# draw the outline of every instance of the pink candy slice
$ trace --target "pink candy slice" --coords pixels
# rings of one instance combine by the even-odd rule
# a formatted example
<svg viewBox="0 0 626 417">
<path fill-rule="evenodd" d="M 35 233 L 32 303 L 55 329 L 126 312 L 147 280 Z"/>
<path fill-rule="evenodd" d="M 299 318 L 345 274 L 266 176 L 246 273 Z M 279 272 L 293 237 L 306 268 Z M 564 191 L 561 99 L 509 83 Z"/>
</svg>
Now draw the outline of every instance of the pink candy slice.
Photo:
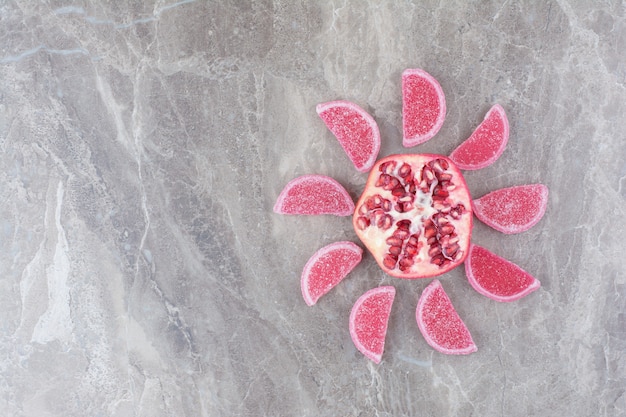
<svg viewBox="0 0 626 417">
<path fill-rule="evenodd" d="M 298 215 L 313 215 L 330 214 L 340 216 L 350 216 L 354 211 L 354 203 L 344 187 L 332 178 L 321 175 L 304 175 L 294 179 L 287 184 L 280 194 L 274 206 L 274 212 L 281 214 Z"/>
<path fill-rule="evenodd" d="M 484 248 L 476 245 L 472 245 L 468 256 L 465 262 L 466 275 L 470 283 L 475 290 L 481 294 L 496 301 L 505 302 L 515 301 L 527 295 L 536 290 L 540 287 L 540 282 L 532 276 L 515 264 L 505 259 L 498 256 Z"/>
<path fill-rule="evenodd" d="M 422 69 L 408 69 L 403 72 L 402 77 L 403 121 L 403 146 L 412 147 L 425 142 L 437 134 L 444 122 L 446 113 L 446 105 L 444 92 L 435 78 Z"/>
<path fill-rule="evenodd" d="M 546 210 L 548 201 L 548 188 L 542 184 L 530 184 L 496 190 L 480 198 L 473 201 L 474 213 L 480 221 L 503 233 L 508 234 L 520 233 L 529 229 L 539 222 Z"/>
<path fill-rule="evenodd" d="M 369 171 L 375 162 L 380 148 L 381 140 L 378 126 L 374 119 L 364 110 L 354 103 L 347 101 L 334 101 L 317 105 L 316 110 L 318 114 L 328 128 L 335 136 L 346 153 L 353 163 L 356 169 L 361 172 L 365 172 Z"/>
<path fill-rule="evenodd" d="M 332 243 L 318 250 L 309 260 L 304 267 L 301 279 L 301 287 L 304 300 L 310 306 L 314 305 L 318 299 L 327 293 L 349 274 L 360 262 L 362 258 L 362 249 L 354 243 L 346 241 Z"/>
<path fill-rule="evenodd" d="M 416 318 L 419 329 L 429 345 L 440 352 L 447 354 L 470 354 L 477 350 L 469 331 L 457 313 L 439 281 L 435 279 L 432 283 L 427 286 L 420 297 L 417 305 L 416 314 Z"/>
<path fill-rule="evenodd" d="M 475 130 L 472 135 L 457 147 L 449 156 L 459 168 L 466 170 L 476 170 L 484 168 L 494 163 L 503 153 L 507 143 L 509 135 L 509 124 L 504 110 L 500 105 L 496 104 L 490 109 L 481 123 Z"/>
<path fill-rule="evenodd" d="M 384 349 L 386 333 L 388 325 L 388 321 L 395 295 L 395 288 L 392 286 L 383 286 L 368 291 L 360 297 L 354 305 L 350 314 L 349 325 L 350 334 L 356 348 L 368 358 L 376 363 L 380 363 Z"/>
</svg>

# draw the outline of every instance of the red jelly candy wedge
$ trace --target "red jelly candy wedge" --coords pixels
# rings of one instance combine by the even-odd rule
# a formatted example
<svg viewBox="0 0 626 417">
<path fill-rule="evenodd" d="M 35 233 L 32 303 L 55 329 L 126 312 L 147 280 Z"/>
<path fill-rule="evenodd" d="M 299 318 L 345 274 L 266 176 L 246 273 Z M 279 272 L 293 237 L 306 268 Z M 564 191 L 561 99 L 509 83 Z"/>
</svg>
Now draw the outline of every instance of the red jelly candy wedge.
<svg viewBox="0 0 626 417">
<path fill-rule="evenodd" d="M 330 214 L 340 216 L 350 216 L 354 211 L 354 203 L 344 187 L 332 178 L 321 175 L 304 175 L 294 179 L 287 184 L 280 194 L 274 206 L 274 212 L 281 214 L 298 215 L 313 215 Z"/>
<path fill-rule="evenodd" d="M 506 234 L 514 234 L 524 232 L 539 222 L 545 213 L 548 201 L 548 188 L 542 184 L 531 184 L 496 190 L 480 198 L 473 201 L 474 212 L 478 219 L 496 230 Z"/>
<path fill-rule="evenodd" d="M 317 302 L 319 298 L 327 293 L 333 288 L 355 268 L 360 262 L 362 258 L 362 249 L 354 243 L 347 241 L 343 241 L 330 244 L 318 250 L 309 260 L 304 267 L 301 278 L 301 287 L 303 297 L 308 306 L 312 306 Z"/>
<path fill-rule="evenodd" d="M 466 170 L 476 170 L 484 168 L 494 163 L 504 151 L 509 137 L 509 124 L 504 110 L 500 105 L 496 104 L 489 110 L 484 119 L 471 136 L 458 146 L 449 156 L 459 168 Z"/>
<path fill-rule="evenodd" d="M 447 354 L 469 354 L 475 352 L 477 348 L 473 341 L 469 331 L 455 310 L 449 298 L 438 280 L 435 280 L 425 288 L 418 302 L 416 312 L 416 318 L 419 329 L 429 345 L 438 351 Z"/>
<path fill-rule="evenodd" d="M 540 287 L 540 282 L 532 276 L 515 264 L 505 259 L 498 256 L 484 248 L 473 244 L 470 248 L 470 252 L 465 262 L 466 275 L 472 287 L 481 294 L 496 301 L 505 302 L 515 301 L 527 295 Z"/>
<path fill-rule="evenodd" d="M 445 96 L 441 87 L 437 80 L 425 71 L 420 69 L 408 69 L 403 72 L 402 77 L 403 121 L 403 145 L 408 148 L 425 142 L 436 135 L 443 124 L 446 113 L 446 107 Z"/>
<path fill-rule="evenodd" d="M 354 305 L 350 314 L 349 325 L 350 334 L 356 348 L 368 358 L 378 364 L 381 360 L 384 349 L 385 339 L 388 325 L 388 321 L 395 295 L 395 288 L 392 286 L 383 286 L 368 291 L 359 298 Z"/>
<path fill-rule="evenodd" d="M 356 169 L 361 172 L 365 172 L 369 171 L 376 160 L 381 144 L 379 129 L 375 121 L 367 112 L 357 105 L 348 101 L 335 101 L 331 102 L 317 104 L 316 111 L 328 128 L 335 136 L 346 153 L 353 163 Z"/>
</svg>

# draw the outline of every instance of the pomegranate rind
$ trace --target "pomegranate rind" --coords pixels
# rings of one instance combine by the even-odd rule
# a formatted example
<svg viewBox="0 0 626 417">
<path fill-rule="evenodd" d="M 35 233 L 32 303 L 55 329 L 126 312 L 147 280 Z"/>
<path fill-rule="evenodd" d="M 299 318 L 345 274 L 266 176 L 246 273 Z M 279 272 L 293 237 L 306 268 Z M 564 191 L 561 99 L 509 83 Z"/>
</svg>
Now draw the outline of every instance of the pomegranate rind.
<svg viewBox="0 0 626 417">
<path fill-rule="evenodd" d="M 352 308 L 349 320 L 349 331 L 355 347 L 365 356 L 377 364 L 381 361 L 384 350 L 385 340 L 389 318 L 396 291 L 393 286 L 384 286 L 372 289 L 363 294 L 355 303 Z"/>
<path fill-rule="evenodd" d="M 403 129 L 403 146 L 412 147 L 427 141 L 436 135 L 444 123 L 446 112 L 446 106 L 445 95 L 439 83 L 432 75 L 421 69 L 406 69 L 402 74 Z"/>
<path fill-rule="evenodd" d="M 453 269 L 463 263 L 467 255 L 470 243 L 473 224 L 472 203 L 468 188 L 460 170 L 445 156 L 434 154 L 397 154 L 383 158 L 375 164 L 369 176 L 363 193 L 355 205 L 355 211 L 353 217 L 353 226 L 357 235 L 372 255 L 382 270 L 390 276 L 403 279 L 412 279 L 429 278 L 440 275 Z M 466 210 L 455 224 L 459 240 L 459 245 L 461 256 L 457 259 L 442 266 L 435 265 L 426 261 L 426 253 L 428 249 L 425 236 L 420 238 L 422 245 L 422 252 L 418 255 L 425 262 L 417 262 L 405 272 L 395 267 L 391 269 L 385 265 L 384 261 L 388 248 L 386 242 L 387 236 L 372 227 L 362 230 L 359 226 L 359 218 L 361 214 L 358 210 L 373 194 L 380 194 L 391 199 L 389 192 L 381 191 L 375 185 L 379 175 L 381 166 L 391 161 L 399 161 L 398 166 L 404 161 L 418 168 L 436 159 L 445 159 L 449 165 L 449 170 L 453 175 L 455 188 L 453 192 L 458 203 L 462 203 Z M 425 235 L 422 230 L 421 236 Z"/>
<path fill-rule="evenodd" d="M 456 311 L 438 279 L 434 279 L 423 291 L 418 301 L 416 311 L 416 320 L 419 329 L 428 344 L 440 353 L 455 355 L 464 355 L 476 352 L 477 348 L 468 329 Z"/>
<path fill-rule="evenodd" d="M 318 215 L 327 214 L 339 216 L 350 216 L 354 211 L 354 202 L 344 187 L 332 178 L 321 175 L 303 175 L 292 180 L 286 185 L 279 195 L 273 209 L 275 213 L 290 215 Z"/>
<path fill-rule="evenodd" d="M 340 282 L 361 262 L 363 250 L 357 245 L 349 241 L 340 241 L 328 245 L 315 252 L 305 265 L 301 277 L 301 287 L 303 298 L 308 306 L 313 306 L 322 296 L 326 294 Z"/>
<path fill-rule="evenodd" d="M 509 136 L 509 124 L 505 111 L 499 104 L 495 104 L 487 113 L 484 119 L 474 131 L 471 136 L 458 146 L 450 155 L 450 159 L 454 161 L 458 167 L 464 170 L 476 170 L 488 167 L 492 164 L 501 156 L 505 149 Z"/>
<path fill-rule="evenodd" d="M 381 145 L 380 132 L 376 122 L 372 116 L 355 103 L 342 100 L 317 104 L 316 111 L 325 124 L 337 139 L 356 169 L 361 172 L 368 172 L 376 161 Z"/>
<path fill-rule="evenodd" d="M 496 230 L 506 234 L 517 234 L 528 230 L 538 223 L 544 215 L 547 208 L 549 191 L 544 184 L 528 184 L 495 190 L 473 201 L 474 213 L 479 220 Z"/>
<path fill-rule="evenodd" d="M 540 282 L 517 265 L 495 254 L 484 248 L 477 245 L 471 245 L 469 255 L 465 262 L 465 267 L 466 275 L 471 286 L 479 293 L 489 298 L 499 302 L 511 302 L 522 298 L 540 288 Z"/>
</svg>

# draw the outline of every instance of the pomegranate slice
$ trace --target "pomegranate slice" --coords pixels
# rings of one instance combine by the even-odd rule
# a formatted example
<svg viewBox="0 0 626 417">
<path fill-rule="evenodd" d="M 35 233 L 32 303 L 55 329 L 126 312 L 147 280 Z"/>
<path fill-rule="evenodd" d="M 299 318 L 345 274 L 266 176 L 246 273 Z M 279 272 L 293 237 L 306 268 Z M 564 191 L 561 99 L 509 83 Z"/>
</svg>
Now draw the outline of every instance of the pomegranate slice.
<svg viewBox="0 0 626 417">
<path fill-rule="evenodd" d="M 461 264 L 467 255 L 472 229 L 472 215 L 471 198 L 464 179 L 458 168 L 445 156 L 429 154 L 390 155 L 378 161 L 370 173 L 363 193 L 356 205 L 353 221 L 355 232 L 385 272 L 395 277 L 408 279 L 432 277 L 442 274 Z"/>
<path fill-rule="evenodd" d="M 481 294 L 496 301 L 505 302 L 515 301 L 527 295 L 540 287 L 540 282 L 532 276 L 515 264 L 505 259 L 498 256 L 484 248 L 476 245 L 471 245 L 470 249 L 470 253 L 465 263 L 466 276 L 472 287 Z"/>
<path fill-rule="evenodd" d="M 494 229 L 506 234 L 514 234 L 524 232 L 532 227 L 541 220 L 546 210 L 548 201 L 548 188 L 542 184 L 528 184 L 495 190 L 473 201 L 474 212 L 477 218 Z"/>
<path fill-rule="evenodd" d="M 346 241 L 341 241 L 330 244 L 318 250 L 309 260 L 303 269 L 301 280 L 301 288 L 303 297 L 308 306 L 313 306 L 319 299 L 333 288 L 355 268 L 360 262 L 362 258 L 362 249 L 352 242 Z"/>
<path fill-rule="evenodd" d="M 318 104 L 316 108 L 317 113 L 324 122 L 328 128 L 335 136 L 346 153 L 353 163 L 356 169 L 361 172 L 366 172 L 370 170 L 378 155 L 381 143 L 379 129 L 377 124 L 373 118 L 364 110 L 360 107 L 352 102 L 341 100 Z"/>
<path fill-rule="evenodd" d="M 442 286 L 438 280 L 434 280 L 424 290 L 418 301 L 416 312 L 416 320 L 420 331 L 429 345 L 438 351 L 447 354 L 469 354 L 478 350 L 467 327 L 459 316 Z"/>
<path fill-rule="evenodd" d="M 496 104 L 487 112 L 484 119 L 468 139 L 459 145 L 450 155 L 450 159 L 454 161 L 459 168 L 466 170 L 476 170 L 484 168 L 494 163 L 501 155 L 506 147 L 509 135 L 509 126 L 505 111 L 500 105 Z"/>
<path fill-rule="evenodd" d="M 437 134 L 444 122 L 446 113 L 446 105 L 444 92 L 435 78 L 422 69 L 408 69 L 403 72 L 402 77 L 403 119 L 403 146 L 412 147 L 425 142 Z"/>
<path fill-rule="evenodd" d="M 302 215 L 313 215 L 330 214 L 340 216 L 348 216 L 352 214 L 354 210 L 354 203 L 344 187 L 335 180 L 329 177 L 321 175 L 303 175 L 292 180 L 286 185 L 279 195 L 274 207 L 274 212 L 279 214 Z"/>
<path fill-rule="evenodd" d="M 358 299 L 352 308 L 349 320 L 349 329 L 351 337 L 356 348 L 368 358 L 378 364 L 381 360 L 384 349 L 385 339 L 388 325 L 388 321 L 395 296 L 395 288 L 392 286 L 384 286 L 369 290 Z"/>
</svg>

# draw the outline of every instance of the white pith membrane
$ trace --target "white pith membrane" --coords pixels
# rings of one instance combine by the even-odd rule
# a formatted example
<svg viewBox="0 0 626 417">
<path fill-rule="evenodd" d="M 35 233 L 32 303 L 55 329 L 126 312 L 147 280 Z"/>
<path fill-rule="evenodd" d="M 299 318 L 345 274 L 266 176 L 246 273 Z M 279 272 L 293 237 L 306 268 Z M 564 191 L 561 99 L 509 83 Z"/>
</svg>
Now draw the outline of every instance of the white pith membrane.
<svg viewBox="0 0 626 417">
<path fill-rule="evenodd" d="M 440 275 L 462 263 L 467 255 L 471 236 L 472 220 L 471 199 L 464 180 L 458 168 L 446 156 L 425 154 L 393 155 L 379 161 L 372 169 L 363 194 L 357 204 L 353 219 L 355 231 L 384 271 L 399 278 L 424 278 Z"/>
</svg>

